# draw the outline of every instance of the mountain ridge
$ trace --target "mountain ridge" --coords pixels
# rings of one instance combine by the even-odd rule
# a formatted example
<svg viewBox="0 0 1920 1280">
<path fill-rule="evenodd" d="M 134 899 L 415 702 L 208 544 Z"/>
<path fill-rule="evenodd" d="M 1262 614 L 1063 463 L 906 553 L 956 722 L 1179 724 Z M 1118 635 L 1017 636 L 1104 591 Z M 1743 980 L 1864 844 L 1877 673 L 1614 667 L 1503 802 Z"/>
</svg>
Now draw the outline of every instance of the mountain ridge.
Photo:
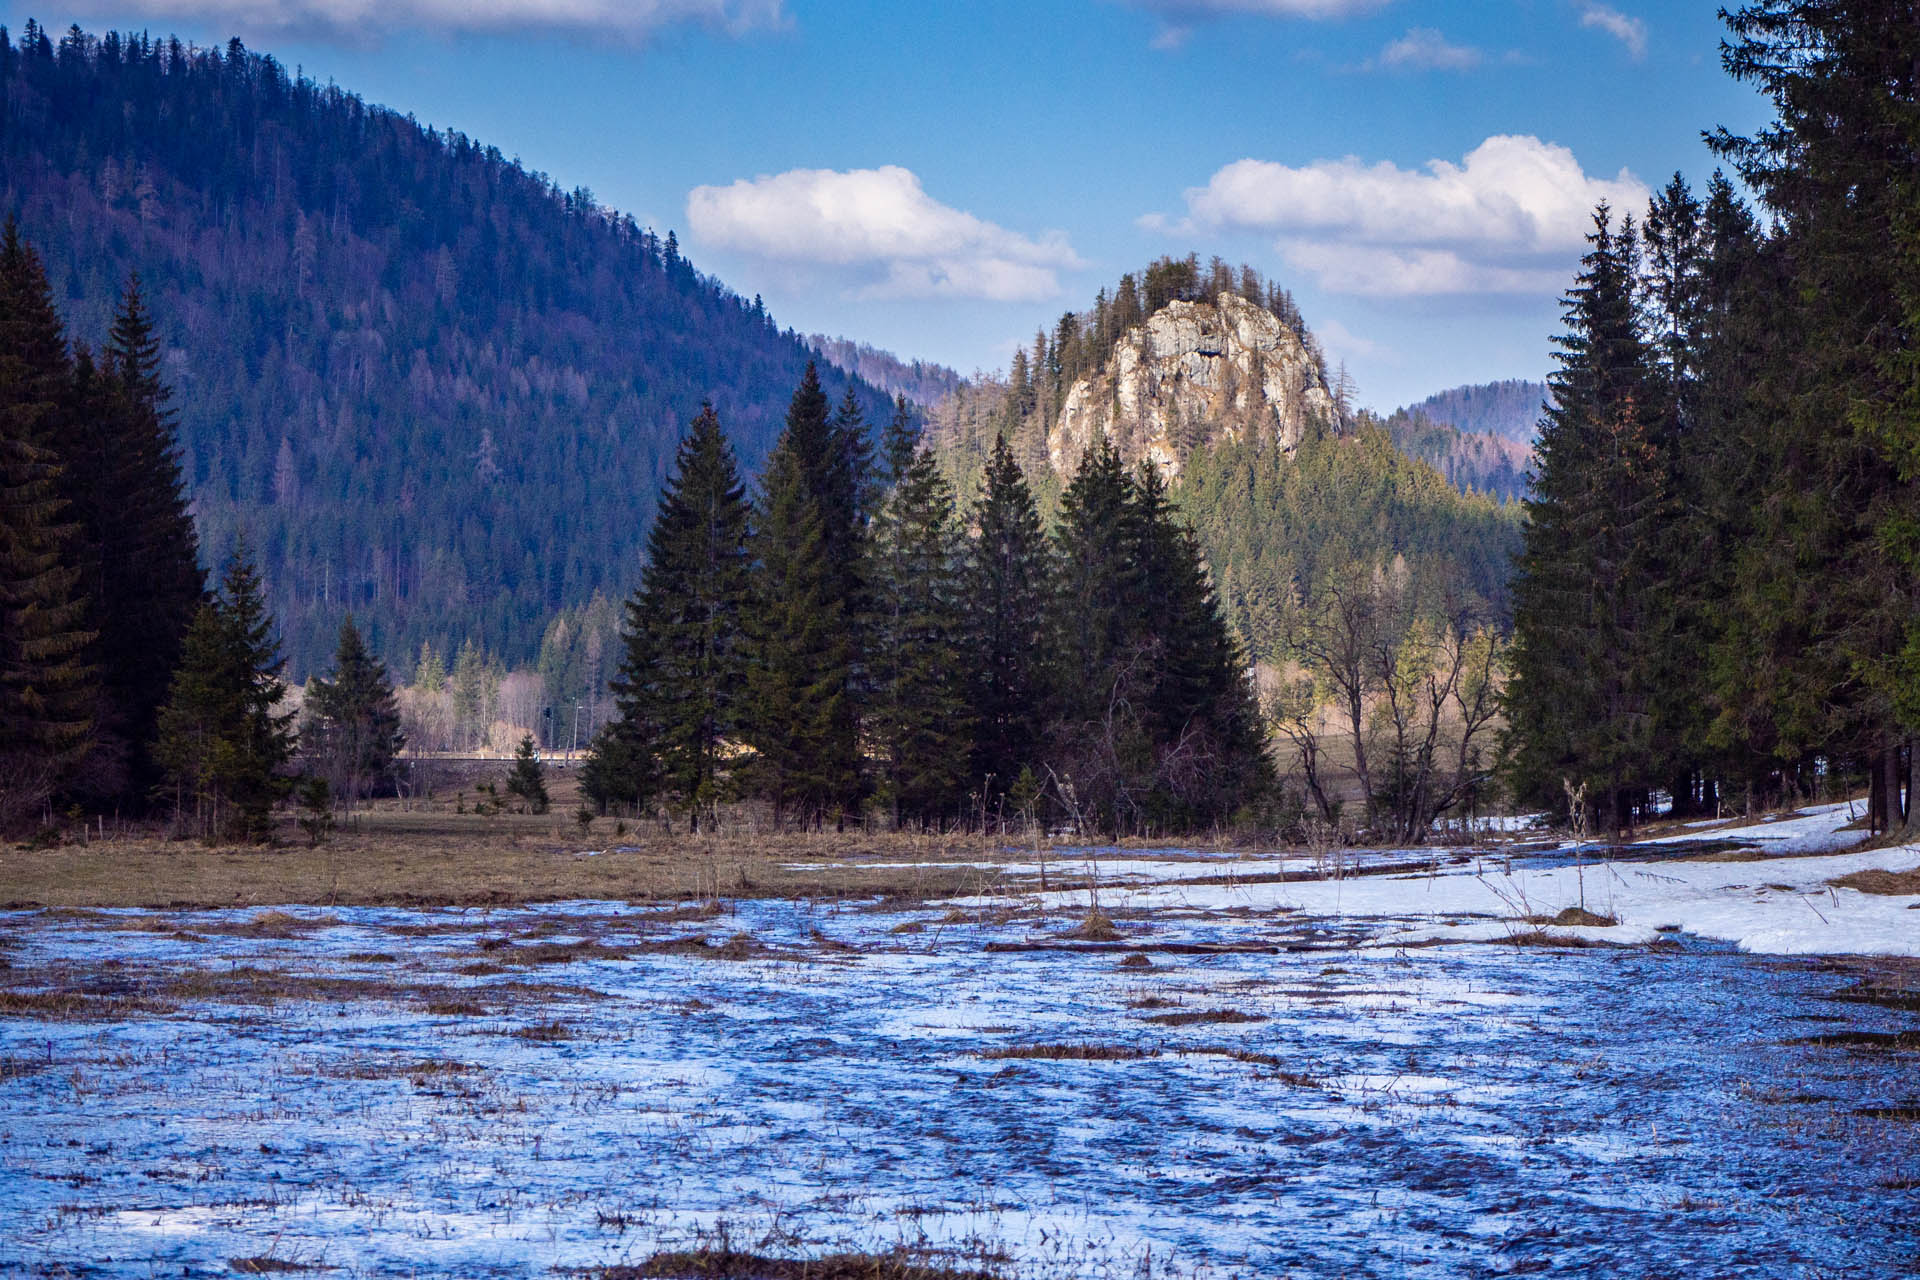
<svg viewBox="0 0 1920 1280">
<path fill-rule="evenodd" d="M 332 85 L 320 86 L 233 41 L 220 50 L 80 28 L 0 47 L 0 199 L 41 253 L 74 340 L 96 346 L 107 331 L 109 303 L 136 269 L 154 313 L 204 556 L 217 565 L 244 532 L 258 557 L 295 677 L 324 665 L 345 612 L 354 612 L 375 651 L 399 659 L 429 642 L 445 653 L 471 638 L 512 664 L 530 660 L 553 613 L 636 582 L 647 519 L 685 423 L 711 398 L 749 470 L 766 456 L 812 350 L 801 337 L 685 259 L 672 232 L 660 235 L 452 130 L 435 131 Z M 826 390 L 836 400 L 852 387 L 872 423 L 889 410 L 885 392 L 822 361 Z"/>
</svg>

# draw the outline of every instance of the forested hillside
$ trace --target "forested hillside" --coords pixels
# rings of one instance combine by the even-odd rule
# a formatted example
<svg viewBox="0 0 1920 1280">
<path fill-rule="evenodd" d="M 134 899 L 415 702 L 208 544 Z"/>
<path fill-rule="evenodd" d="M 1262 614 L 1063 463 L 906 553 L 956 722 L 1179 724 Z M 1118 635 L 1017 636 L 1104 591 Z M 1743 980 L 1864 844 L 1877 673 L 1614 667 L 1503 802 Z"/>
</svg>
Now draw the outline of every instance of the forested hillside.
<svg viewBox="0 0 1920 1280">
<path fill-rule="evenodd" d="M 1250 267 L 1232 268 L 1217 258 L 1205 268 L 1191 258 L 1161 260 L 1099 295 L 1090 311 L 1068 314 L 1014 358 L 1009 377 L 973 379 L 928 412 L 928 434 L 960 494 L 976 492 L 997 438 L 1004 435 L 1044 514 L 1056 511 L 1063 483 L 1049 461 L 1048 434 L 1075 379 L 1105 367 L 1124 334 L 1169 303 L 1228 293 L 1264 308 L 1294 332 L 1334 393 L 1332 420 L 1312 424 L 1296 448 L 1285 448 L 1272 439 L 1232 438 L 1217 425 L 1169 485 L 1169 497 L 1197 535 L 1230 620 L 1255 658 L 1284 663 L 1306 624 L 1323 610 L 1331 588 L 1368 582 L 1375 572 L 1397 565 L 1414 579 L 1423 606 L 1445 611 L 1470 605 L 1476 616 L 1504 619 L 1511 559 L 1519 544 L 1520 508 L 1498 500 L 1515 495 L 1522 480 L 1488 465 L 1489 482 L 1455 488 L 1439 468 L 1448 449 L 1431 458 L 1370 414 L 1349 412 L 1350 381 L 1328 371 L 1291 294 Z M 1450 449 L 1461 433 L 1434 427 Z"/>
<path fill-rule="evenodd" d="M 1503 501 L 1524 497 L 1532 454 L 1531 446 L 1504 435 L 1486 431 L 1466 431 L 1427 416 L 1425 411 L 1402 409 L 1376 424 L 1386 431 L 1396 447 L 1408 457 L 1430 464 L 1461 492 L 1490 495 Z"/>
<path fill-rule="evenodd" d="M 456 132 L 442 131 L 298 76 L 233 42 L 222 51 L 72 29 L 56 43 L 30 22 L 17 43 L 0 37 L 0 203 L 43 254 L 58 304 L 77 343 L 99 347 L 128 274 L 137 270 L 157 328 L 205 563 L 218 565 L 243 531 L 253 545 L 296 679 L 323 662 L 349 609 L 377 652 L 399 659 L 429 641 L 444 654 L 471 640 L 512 664 L 531 660 L 556 609 L 631 589 L 654 499 L 685 425 L 709 398 L 750 469 L 764 459 L 811 352 L 803 340 L 687 262 L 675 243 Z M 885 414 L 883 395 L 856 381 L 871 421 Z M 832 368 L 822 378 L 836 400 L 850 380 Z"/>
<path fill-rule="evenodd" d="M 1470 434 L 1493 434 L 1529 447 L 1535 440 L 1550 391 L 1545 383 L 1517 379 L 1455 387 L 1435 394 L 1418 403 L 1404 407 L 1400 412 L 1420 416 Z"/>
</svg>

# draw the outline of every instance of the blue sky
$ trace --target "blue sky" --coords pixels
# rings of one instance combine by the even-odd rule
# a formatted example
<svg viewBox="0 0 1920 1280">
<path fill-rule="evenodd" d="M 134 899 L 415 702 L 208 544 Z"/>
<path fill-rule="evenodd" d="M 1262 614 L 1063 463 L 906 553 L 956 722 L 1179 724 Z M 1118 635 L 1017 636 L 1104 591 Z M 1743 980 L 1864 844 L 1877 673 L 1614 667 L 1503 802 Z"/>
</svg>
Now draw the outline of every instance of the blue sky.
<svg viewBox="0 0 1920 1280">
<path fill-rule="evenodd" d="M 681 239 L 691 259 L 746 295 L 762 294 L 782 324 L 846 336 L 969 371 L 1003 366 L 1014 344 L 1157 254 L 1195 252 L 1251 263 L 1291 287 L 1332 358 L 1348 364 L 1363 403 L 1386 409 L 1457 383 L 1545 374 L 1563 292 L 1594 200 L 1636 207 L 1677 169 L 1702 187 L 1714 164 L 1699 135 L 1716 124 L 1745 132 L 1766 121 L 1763 102 L 1719 70 L 1715 4 L 1624 0 L 971 0 L 965 3 L 778 0 L 109 0 L 66 12 L 0 0 L 4 21 L 172 31 L 205 44 L 239 33 L 251 47 L 433 124 L 458 128 Z"/>
</svg>

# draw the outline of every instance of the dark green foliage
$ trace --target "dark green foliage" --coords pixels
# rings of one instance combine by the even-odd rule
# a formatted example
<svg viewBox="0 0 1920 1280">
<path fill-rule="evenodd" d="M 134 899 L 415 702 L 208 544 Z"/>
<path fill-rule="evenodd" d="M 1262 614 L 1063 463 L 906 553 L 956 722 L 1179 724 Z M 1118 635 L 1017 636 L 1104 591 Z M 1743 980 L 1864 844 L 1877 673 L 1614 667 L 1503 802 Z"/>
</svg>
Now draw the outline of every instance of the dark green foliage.
<svg viewBox="0 0 1920 1280">
<path fill-rule="evenodd" d="M 60 55 L 9 49 L 0 86 L 0 208 L 14 210 L 72 296 L 69 324 L 90 346 L 106 346 L 118 290 L 137 269 L 161 349 L 183 353 L 173 382 L 184 476 L 209 562 L 220 563 L 242 527 L 250 531 L 297 676 L 325 666 L 343 613 L 353 610 L 374 650 L 391 657 L 467 635 L 513 666 L 530 660 L 557 609 L 624 593 L 681 425 L 703 399 L 712 399 L 749 467 L 760 465 L 780 428 L 782 407 L 811 353 L 800 338 L 706 275 L 657 234 L 457 132 L 433 129 L 237 47 L 216 51 L 114 33 L 64 42 Z M 823 392 L 837 400 L 852 382 L 825 368 Z M 868 413 L 884 412 L 886 397 L 858 383 Z"/>
<path fill-rule="evenodd" d="M 100 699 L 96 675 L 88 663 L 87 604 L 75 555 L 78 534 L 62 496 L 62 475 L 53 440 L 70 393 L 64 345 L 36 256 L 20 242 L 10 221 L 0 251 L 0 831 L 10 830 L 29 819 L 88 755 Z"/>
<path fill-rule="evenodd" d="M 1050 748 L 1076 817 L 1113 833 L 1224 823 L 1241 806 L 1255 803 L 1271 777 L 1244 656 L 1229 633 L 1192 532 L 1175 518 L 1157 471 L 1147 468 L 1130 477 L 1105 440 L 1089 451 L 1063 497 L 1055 544 L 1060 577 L 1051 630 L 1056 642 L 1055 709 Z"/>
<path fill-rule="evenodd" d="M 749 595 L 748 506 L 733 454 L 712 407 L 707 405 L 681 443 L 675 472 L 660 499 L 640 588 L 626 606 L 622 656 L 613 688 L 621 720 L 605 743 L 614 749 L 597 766 L 608 771 L 621 762 L 642 772 L 609 797 L 634 805 L 656 784 L 672 794 L 675 806 L 686 810 L 694 831 L 726 794 L 721 769 L 724 742 L 738 732 L 747 658 L 742 628 Z"/>
<path fill-rule="evenodd" d="M 170 686 L 169 700 L 159 714 L 159 740 L 155 753 L 172 784 L 177 812 L 203 839 L 265 840 L 271 833 L 271 808 L 290 787 L 281 771 L 294 754 L 293 713 L 276 710 L 285 695 L 280 659 L 258 576 L 241 547 L 229 560 L 218 597 L 198 609 L 186 635 L 181 663 Z"/>
<path fill-rule="evenodd" d="M 10 222 L 0 252 L 0 274 L 5 275 L 5 344 L 15 371 L 15 403 L 33 402 L 34 433 L 57 467 L 64 525 L 62 562 L 77 575 L 73 591 L 89 601 L 84 624 L 93 635 L 83 660 L 99 675 L 91 750 L 62 777 L 63 791 L 92 804 L 138 809 L 159 775 L 150 753 L 158 709 L 179 656 L 182 637 L 204 591 L 194 530 L 182 493 L 151 327 L 136 281 L 128 286 L 100 367 L 83 347 L 69 360 L 62 327 L 37 257 Z"/>
<path fill-rule="evenodd" d="M 303 748 L 314 766 L 322 770 L 333 792 L 350 803 L 390 777 L 396 757 L 405 740 L 400 731 L 400 717 L 386 667 L 369 653 L 350 614 L 342 625 L 332 676 L 309 681 L 305 710 L 307 718 L 303 731 Z"/>
<path fill-rule="evenodd" d="M 1363 418 L 1349 433 L 1311 432 L 1291 454 L 1257 441 L 1224 442 L 1191 458 L 1174 496 L 1198 536 L 1229 617 L 1256 660 L 1284 665 L 1302 621 L 1323 609 L 1329 586 L 1367 580 L 1375 570 L 1403 557 L 1421 583 L 1423 606 L 1437 606 L 1448 599 L 1483 602 L 1490 617 L 1504 618 L 1508 608 L 1507 582 L 1520 540 L 1521 511 L 1518 505 L 1458 494 L 1434 468 L 1405 457 L 1379 429 Z"/>
<path fill-rule="evenodd" d="M 580 771 L 581 792 L 600 814 L 615 811 L 638 815 L 650 807 L 662 786 L 655 727 L 626 717 L 610 720 L 596 732 Z"/>
<path fill-rule="evenodd" d="M 1604 205 L 1597 214 L 1582 272 L 1567 299 L 1567 333 L 1559 339 L 1561 368 L 1553 380 L 1554 406 L 1546 416 L 1538 448 L 1539 466 L 1514 587 L 1515 638 L 1506 706 L 1513 739 L 1515 788 L 1530 802 L 1550 798 L 1568 782 L 1586 785 L 1609 828 L 1626 820 L 1625 792 L 1651 785 L 1659 763 L 1653 734 L 1658 646 L 1656 601 L 1663 566 L 1656 560 L 1665 494 L 1652 357 L 1641 335 L 1635 233 L 1631 219 L 1617 229 Z"/>
<path fill-rule="evenodd" d="M 870 444 L 859 405 L 849 396 L 831 417 L 814 367 L 810 364 L 792 398 L 785 429 L 763 476 L 750 549 L 755 567 L 745 623 L 748 669 L 741 735 L 757 751 L 753 769 L 761 795 L 773 804 L 777 823 L 792 817 L 814 823 L 831 814 L 839 822 L 858 812 L 865 795 L 858 732 L 869 584 L 866 580 L 866 517 L 873 499 Z"/>
<path fill-rule="evenodd" d="M 297 821 L 302 831 L 308 835 L 311 847 L 317 847 L 335 828 L 332 793 L 328 782 L 324 777 L 308 776 L 301 781 L 297 789 L 297 796 L 301 811 Z"/>
<path fill-rule="evenodd" d="M 962 639 L 968 601 L 962 599 L 962 538 L 952 493 L 930 450 L 922 448 L 897 478 L 874 521 L 867 657 L 868 663 L 867 736 L 872 745 L 877 798 L 896 824 L 934 825 L 959 809 L 967 787 L 974 707 L 970 705 Z"/>
<path fill-rule="evenodd" d="M 516 749 L 514 761 L 506 780 L 507 792 L 521 801 L 525 811 L 535 814 L 546 814 L 550 807 L 550 798 L 545 783 L 544 767 L 539 757 L 537 747 L 531 734 L 524 734 Z"/>
<path fill-rule="evenodd" d="M 966 548 L 960 592 L 965 614 L 964 667 L 969 683 L 968 702 L 976 723 L 972 753 L 972 775 L 990 801 L 1012 786 L 1025 768 L 1030 775 L 1046 722 L 1048 610 L 1056 583 L 1051 550 L 1024 477 L 1003 436 L 997 439 L 972 516 L 975 533 Z"/>
<path fill-rule="evenodd" d="M 1920 310 L 1920 219 L 1914 212 L 1920 145 L 1920 34 L 1909 7 L 1886 0 L 1761 1 L 1728 13 L 1727 69 L 1771 98 L 1778 120 L 1751 139 L 1720 133 L 1711 140 L 1776 217 L 1751 275 L 1753 318 L 1737 330 L 1744 346 L 1778 341 L 1777 353 L 1741 393 L 1755 461 L 1769 473 L 1752 540 L 1731 553 L 1733 629 L 1775 661 L 1751 674 L 1724 663 L 1733 696 L 1756 684 L 1765 706 L 1756 726 L 1782 764 L 1815 754 L 1872 766 L 1874 826 L 1899 825 L 1903 814 L 1889 811 L 1885 782 L 1920 724 L 1920 706 L 1911 692 L 1920 648 L 1920 482 L 1913 428 Z M 1722 716 L 1738 710 L 1729 695 Z"/>
<path fill-rule="evenodd" d="M 1588 327 L 1618 340 L 1569 350 L 1570 364 L 1619 370 L 1612 421 L 1636 425 L 1624 454 L 1606 434 L 1547 456 L 1528 545 L 1569 564 L 1583 547 L 1596 579 L 1619 584 L 1618 607 L 1581 616 L 1523 582 L 1517 590 L 1516 761 L 1544 788 L 1555 770 L 1615 788 L 1631 774 L 1641 791 L 1666 782 L 1680 807 L 1735 790 L 1773 800 L 1858 769 L 1871 777 L 1869 817 L 1881 830 L 1912 821 L 1920 660 L 1920 469 L 1913 425 L 1920 402 L 1920 216 L 1914 213 L 1920 145 L 1920 33 L 1907 6 L 1884 0 L 1759 0 L 1729 13 L 1725 68 L 1765 92 L 1779 118 L 1750 139 L 1721 131 L 1710 139 L 1774 215 L 1764 230 L 1717 175 L 1703 204 L 1676 178 L 1649 208 L 1636 317 Z M 1638 342 L 1641 360 L 1606 359 Z M 1611 488 L 1604 504 L 1583 493 Z"/>
<path fill-rule="evenodd" d="M 798 434 L 791 429 L 776 448 L 762 478 L 751 543 L 754 571 L 745 628 L 748 662 L 741 722 L 742 738 L 756 751 L 752 769 L 756 791 L 773 806 L 775 821 L 816 822 L 831 812 L 847 813 L 859 786 L 848 603 L 828 555 L 822 509 L 797 446 Z"/>
<path fill-rule="evenodd" d="M 545 746 L 566 750 L 591 741 L 613 710 L 608 699 L 609 679 L 619 660 L 622 608 L 598 591 L 584 605 L 563 609 L 548 624 L 535 666 L 542 679 L 544 704 L 553 710 L 553 722 L 544 726 L 550 733 Z"/>
</svg>

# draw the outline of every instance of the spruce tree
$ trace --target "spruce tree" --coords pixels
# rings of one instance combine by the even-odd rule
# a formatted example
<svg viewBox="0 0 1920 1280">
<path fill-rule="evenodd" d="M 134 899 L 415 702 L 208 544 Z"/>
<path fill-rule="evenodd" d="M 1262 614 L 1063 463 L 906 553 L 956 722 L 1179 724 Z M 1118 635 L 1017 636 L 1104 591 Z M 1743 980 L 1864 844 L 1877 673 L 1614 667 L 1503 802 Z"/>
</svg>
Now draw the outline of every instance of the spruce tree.
<svg viewBox="0 0 1920 1280">
<path fill-rule="evenodd" d="M 64 340 L 37 255 L 23 243 L 10 219 L 0 240 L 0 831 L 28 820 L 56 790 L 69 784 L 92 748 L 100 701 L 97 673 L 89 660 L 88 603 L 77 563 L 78 534 L 64 496 L 57 439 L 71 412 L 72 381 Z"/>
<path fill-rule="evenodd" d="M 760 751 L 758 774 L 765 792 L 781 816 L 798 807 L 804 818 L 816 820 L 832 811 L 841 822 L 859 809 L 865 793 L 858 738 L 864 621 L 868 613 L 865 579 L 866 517 L 871 497 L 871 447 L 857 401 L 850 396 L 831 417 L 815 366 L 810 362 L 790 404 L 785 428 L 763 475 L 752 547 L 755 566 L 747 626 L 752 661 L 746 736 Z"/>
<path fill-rule="evenodd" d="M 183 657 L 159 717 L 159 740 L 155 753 L 172 783 L 179 812 L 184 819 L 191 798 L 194 825 L 203 838 L 260 841 L 271 835 L 271 808 L 291 786 L 282 772 L 294 753 L 293 713 L 276 710 L 285 697 L 282 667 L 260 580 L 242 542 L 229 561 L 218 596 L 198 609 L 183 646 Z"/>
<path fill-rule="evenodd" d="M 400 730 L 400 715 L 385 665 L 369 653 L 351 614 L 343 622 L 331 677 L 311 680 L 307 695 L 303 745 L 308 755 L 322 766 L 333 796 L 350 802 L 363 796 L 381 778 L 390 774 L 405 739 Z"/>
<path fill-rule="evenodd" d="M 1636 299 L 1636 234 L 1630 219 L 1617 230 L 1605 205 L 1597 211 L 1581 273 L 1566 300 L 1567 333 L 1559 339 L 1561 368 L 1551 380 L 1554 397 L 1536 449 L 1538 466 L 1514 588 L 1514 640 L 1507 700 L 1516 788 L 1531 801 L 1554 800 L 1564 782 L 1586 785 L 1603 825 L 1616 830 L 1629 820 L 1630 792 L 1651 786 L 1659 755 L 1652 732 L 1656 646 L 1657 543 L 1649 533 L 1663 506 L 1663 475 L 1650 409 L 1657 397 Z"/>
<path fill-rule="evenodd" d="M 894 410 L 883 433 L 880 454 L 885 485 L 890 488 L 899 484 L 911 466 L 920 444 L 920 434 L 911 408 L 903 394 L 895 398 Z"/>
<path fill-rule="evenodd" d="M 1870 769 L 1872 825 L 1882 829 L 1912 821 L 1920 805 L 1900 806 L 1902 755 L 1914 769 L 1913 738 L 1920 725 L 1920 558 L 1920 451 L 1912 426 L 1920 396 L 1920 219 L 1914 161 L 1920 147 L 1920 32 L 1907 5 L 1887 0 L 1757 0 L 1725 14 L 1732 37 L 1723 47 L 1724 67 L 1771 98 L 1778 119 L 1750 138 L 1721 131 L 1709 139 L 1777 218 L 1765 257 L 1779 281 L 1763 305 L 1791 355 L 1765 368 L 1754 420 L 1758 448 L 1775 464 L 1762 493 L 1749 496 L 1762 510 L 1761 539 L 1739 549 L 1734 606 L 1765 649 L 1791 658 L 1766 719 L 1779 761 L 1807 755 L 1856 760 Z"/>
<path fill-rule="evenodd" d="M 1144 717 L 1158 659 L 1157 639 L 1141 626 L 1149 607 L 1138 552 L 1135 494 L 1132 482 L 1111 442 L 1103 438 L 1087 451 L 1062 497 L 1054 539 L 1059 575 L 1051 622 L 1054 661 L 1050 751 L 1090 817 L 1110 833 L 1133 829 L 1141 819 L 1140 787 L 1152 772 L 1153 745 Z"/>
<path fill-rule="evenodd" d="M 105 349 L 102 371 L 110 393 L 106 456 L 95 483 L 96 509 L 104 517 L 89 530 L 101 567 L 98 598 L 113 605 L 96 611 L 99 662 L 120 730 L 130 744 L 128 795 L 140 795 L 159 777 L 148 750 L 173 669 L 177 666 L 186 629 L 206 591 L 205 577 L 199 565 L 199 546 L 181 471 L 172 412 L 165 407 L 171 393 L 159 375 L 160 350 L 136 275 L 129 279 Z"/>
<path fill-rule="evenodd" d="M 640 587 L 625 609 L 623 658 L 612 686 L 624 729 L 607 739 L 623 765 L 641 772 L 618 792 L 624 798 L 650 792 L 649 779 L 665 786 L 687 812 L 693 831 L 725 795 L 721 774 L 722 745 L 739 731 L 741 694 L 748 667 L 743 617 L 749 601 L 748 507 L 734 456 L 711 405 L 707 404 L 681 442 L 675 468 L 662 495 L 649 538 L 649 556 Z M 617 757 L 609 755 L 601 767 L 612 769 Z M 643 753 L 657 754 L 657 761 L 640 759 Z"/>
<path fill-rule="evenodd" d="M 1226 823 L 1237 810 L 1257 805 L 1272 777 L 1245 652 L 1229 628 L 1196 537 L 1169 505 L 1158 469 L 1145 462 L 1136 476 L 1134 501 L 1135 555 L 1146 599 L 1155 602 L 1143 615 L 1143 630 L 1154 637 L 1152 687 L 1145 701 L 1145 728 L 1155 745 L 1154 774 L 1147 804 L 1149 820 L 1163 827 Z"/>
<path fill-rule="evenodd" d="M 812 824 L 843 805 L 859 780 L 852 714 L 850 620 L 826 548 L 821 506 L 812 489 L 790 425 L 766 466 L 753 521 L 751 599 L 745 614 L 748 660 L 741 734 L 756 753 L 752 768 L 758 792 L 771 804 L 777 827 L 792 819 Z"/>
<path fill-rule="evenodd" d="M 545 782 L 544 767 L 539 758 L 536 745 L 531 734 L 525 733 L 517 746 L 513 763 L 506 780 L 506 791 L 521 800 L 527 812 L 538 815 L 547 813 L 550 808 L 550 797 Z"/>
<path fill-rule="evenodd" d="M 997 437 L 971 517 L 977 532 L 966 547 L 961 593 L 966 615 L 964 668 L 969 678 L 969 702 L 976 728 L 970 754 L 973 780 L 991 798 L 1003 795 L 1025 768 L 1038 768 L 1047 713 L 1048 676 L 1046 662 L 1049 608 L 1055 586 L 1054 558 L 1025 478 L 1003 434 Z"/>
<path fill-rule="evenodd" d="M 934 823 L 954 813 L 965 793 L 972 719 L 962 659 L 961 537 L 952 492 L 930 449 L 921 448 L 881 506 L 875 520 L 869 658 L 870 685 L 869 734 L 874 746 L 879 799 L 890 809 L 894 825 Z"/>
</svg>

